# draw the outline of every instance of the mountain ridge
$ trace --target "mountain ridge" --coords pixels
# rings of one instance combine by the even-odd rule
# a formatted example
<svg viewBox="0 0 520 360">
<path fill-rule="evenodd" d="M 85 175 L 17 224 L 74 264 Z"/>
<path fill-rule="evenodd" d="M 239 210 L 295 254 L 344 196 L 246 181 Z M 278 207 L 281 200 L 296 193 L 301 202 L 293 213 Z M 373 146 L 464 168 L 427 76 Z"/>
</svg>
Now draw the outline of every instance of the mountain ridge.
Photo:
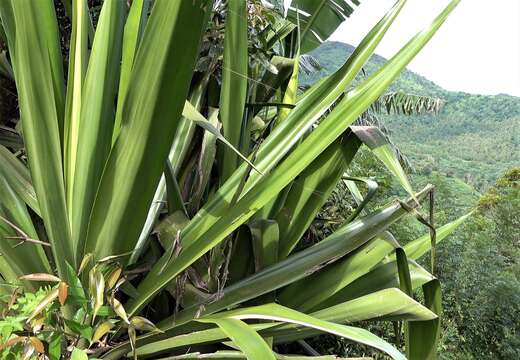
<svg viewBox="0 0 520 360">
<path fill-rule="evenodd" d="M 324 67 L 324 71 L 316 73 L 320 77 L 326 74 L 333 68 L 339 68 L 340 65 L 345 62 L 355 49 L 354 45 L 338 41 L 326 41 L 318 48 L 310 53 L 311 54 L 320 58 L 320 64 Z M 520 100 L 520 96 L 517 96 L 505 93 L 493 94 L 483 94 L 475 93 L 459 90 L 449 90 L 444 88 L 440 85 L 429 79 L 425 76 L 406 68 L 403 72 L 416 78 L 417 82 L 421 83 L 426 87 L 436 89 L 440 92 L 447 92 L 473 96 L 502 97 L 516 99 Z M 389 60 L 375 52 L 369 60 L 368 69 L 372 68 L 373 64 L 377 64 L 379 66 Z M 340 51 L 344 56 L 342 59 L 343 61 L 336 59 L 323 62 L 324 58 L 330 50 L 335 51 Z M 391 88 L 401 87 L 398 80 L 391 85 Z M 306 82 L 308 78 L 312 80 L 312 76 L 304 78 Z M 332 67 L 331 67 L 327 64 L 332 64 Z M 371 70 L 366 72 L 370 74 Z M 423 95 L 431 95 L 429 94 L 420 94 Z"/>
<path fill-rule="evenodd" d="M 458 91 L 448 91 L 425 77 L 405 68 L 387 91 L 402 91 L 407 93 L 437 97 L 446 102 L 439 114 L 406 117 L 402 116 L 382 116 L 386 126 L 390 129 L 392 138 L 410 159 L 419 173 L 438 171 L 446 175 L 459 178 L 481 190 L 492 184 L 505 171 L 520 163 L 520 97 L 509 95 L 481 95 Z M 308 85 L 337 70 L 346 60 L 354 50 L 353 46 L 345 43 L 328 41 L 310 53 L 319 61 L 323 69 L 310 75 L 302 74 L 301 82 Z M 369 60 L 364 68 L 364 73 L 367 77 L 387 61 L 384 57 L 375 54 Z M 358 82 L 363 78 L 358 76 Z"/>
</svg>

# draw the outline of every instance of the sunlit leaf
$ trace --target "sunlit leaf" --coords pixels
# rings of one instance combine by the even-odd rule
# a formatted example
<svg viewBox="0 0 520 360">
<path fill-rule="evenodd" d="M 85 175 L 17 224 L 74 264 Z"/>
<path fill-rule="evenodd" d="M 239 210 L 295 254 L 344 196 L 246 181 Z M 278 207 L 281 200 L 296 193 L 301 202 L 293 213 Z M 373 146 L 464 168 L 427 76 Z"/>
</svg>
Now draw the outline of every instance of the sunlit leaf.
<svg viewBox="0 0 520 360">
<path fill-rule="evenodd" d="M 107 276 L 107 281 L 106 281 L 108 290 L 109 289 L 112 289 L 116 284 L 120 277 L 122 273 L 122 269 L 121 267 L 117 267 L 111 271 Z"/>
<path fill-rule="evenodd" d="M 145 331 L 160 331 L 151 321 L 143 317 L 139 316 L 134 316 L 130 319 L 130 323 L 136 330 Z"/>
<path fill-rule="evenodd" d="M 237 347 L 246 354 L 247 358 L 253 360 L 275 360 L 275 357 L 270 348 L 263 338 L 244 322 L 238 319 L 228 318 L 216 318 L 205 320 L 202 319 L 198 321 L 209 321 L 214 323 L 220 327 L 230 338 Z"/>
<path fill-rule="evenodd" d="M 93 336 L 92 337 L 92 342 L 96 342 L 98 341 L 105 335 L 115 326 L 112 321 L 105 321 L 99 325 L 94 332 Z"/>
<path fill-rule="evenodd" d="M 30 274 L 19 277 L 20 280 L 36 281 L 51 282 L 61 282 L 60 278 L 51 274 L 39 273 L 35 274 Z"/>
<path fill-rule="evenodd" d="M 80 264 L 78 271 L 78 275 L 82 273 L 83 271 L 89 264 L 92 260 L 93 259 L 93 255 L 92 253 L 89 253 L 85 254 Z"/>
<path fill-rule="evenodd" d="M 124 322 L 128 324 L 130 323 L 128 319 L 127 314 L 123 306 L 115 297 L 111 297 L 109 300 L 110 302 L 110 304 L 115 312 Z"/>
<path fill-rule="evenodd" d="M 93 304 L 93 318 L 95 318 L 97 313 L 104 302 L 105 280 L 103 275 L 101 271 L 95 266 L 89 273 L 89 289 Z"/>
</svg>

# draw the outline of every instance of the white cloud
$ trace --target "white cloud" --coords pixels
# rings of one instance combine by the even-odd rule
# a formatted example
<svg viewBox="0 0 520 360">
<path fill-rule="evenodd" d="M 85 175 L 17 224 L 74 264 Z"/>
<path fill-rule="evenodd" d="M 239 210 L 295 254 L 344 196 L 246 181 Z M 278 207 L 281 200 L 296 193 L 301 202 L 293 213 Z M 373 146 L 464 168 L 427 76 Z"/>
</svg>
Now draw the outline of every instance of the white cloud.
<svg viewBox="0 0 520 360">
<path fill-rule="evenodd" d="M 472 93 L 491 94 L 506 93 L 520 97 L 520 0 L 462 0 L 443 26 L 419 55 L 412 62 L 408 68 L 423 75 L 447 89 L 464 91 Z M 443 8 L 450 1 L 446 0 L 409 0 L 376 52 L 388 58 L 394 54 L 417 32 L 427 25 Z M 395 0 L 364 0 L 356 11 L 333 35 L 330 39 L 357 45 L 362 38 L 393 4 Z"/>
</svg>

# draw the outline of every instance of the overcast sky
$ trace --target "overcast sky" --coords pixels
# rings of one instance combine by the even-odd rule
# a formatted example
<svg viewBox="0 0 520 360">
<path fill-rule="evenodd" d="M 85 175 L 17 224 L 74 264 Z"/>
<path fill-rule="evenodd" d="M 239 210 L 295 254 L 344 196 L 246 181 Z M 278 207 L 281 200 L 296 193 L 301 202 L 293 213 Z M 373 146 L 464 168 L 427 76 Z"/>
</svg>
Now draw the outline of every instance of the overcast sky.
<svg viewBox="0 0 520 360">
<path fill-rule="evenodd" d="M 520 0 L 462 0 L 443 26 L 426 46 L 409 65 L 410 69 L 424 76 L 449 90 L 457 90 L 482 94 L 494 94 L 503 93 L 520 96 Z M 430 22 L 442 9 L 449 0 L 409 0 L 405 6 L 375 53 L 388 58 L 397 51 L 418 31 Z M 332 35 L 331 40 L 342 41 L 356 46 L 362 38 L 393 4 L 396 0 L 363 0 L 354 14 Z"/>
</svg>

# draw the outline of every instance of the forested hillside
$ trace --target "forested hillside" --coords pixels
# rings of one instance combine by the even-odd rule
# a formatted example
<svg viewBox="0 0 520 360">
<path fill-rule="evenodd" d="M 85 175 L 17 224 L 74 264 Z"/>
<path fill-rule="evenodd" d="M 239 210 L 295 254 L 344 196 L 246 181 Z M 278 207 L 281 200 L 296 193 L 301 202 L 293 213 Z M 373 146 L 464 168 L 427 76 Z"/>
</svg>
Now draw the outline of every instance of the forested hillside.
<svg viewBox="0 0 520 360">
<path fill-rule="evenodd" d="M 438 115 L 406 116 L 385 116 L 385 123 L 392 132 L 392 138 L 410 159 L 418 173 L 427 173 L 437 171 L 450 177 L 456 177 L 481 190 L 493 184 L 496 179 L 508 169 L 520 163 L 520 98 L 506 95 L 488 96 L 446 91 L 431 81 L 411 71 L 405 70 L 392 86 L 390 91 L 401 91 L 412 94 L 433 96 L 443 99 L 446 104 Z M 323 69 L 310 75 L 303 75 L 302 83 L 309 84 L 338 69 L 354 49 L 351 45 L 338 42 L 327 42 L 311 54 L 318 59 Z M 365 70 L 365 74 L 369 75 L 387 60 L 383 57 L 374 55 Z"/>
</svg>

